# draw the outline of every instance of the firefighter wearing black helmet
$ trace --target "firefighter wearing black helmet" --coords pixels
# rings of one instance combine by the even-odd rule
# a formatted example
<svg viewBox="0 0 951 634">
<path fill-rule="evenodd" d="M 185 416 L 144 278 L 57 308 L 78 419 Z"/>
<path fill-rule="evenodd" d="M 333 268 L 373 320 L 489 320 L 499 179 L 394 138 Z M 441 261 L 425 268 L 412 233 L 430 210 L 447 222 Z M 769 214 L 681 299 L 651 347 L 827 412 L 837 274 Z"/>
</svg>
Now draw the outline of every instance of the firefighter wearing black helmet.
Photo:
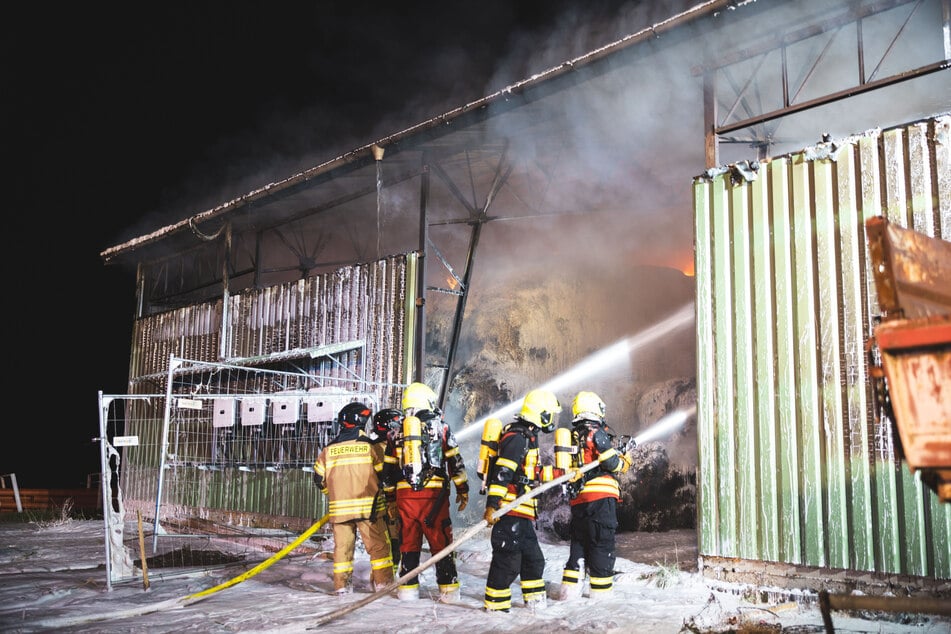
<svg viewBox="0 0 951 634">
<path fill-rule="evenodd" d="M 337 433 L 333 440 L 322 449 L 314 465 L 314 482 L 329 499 L 329 512 L 334 538 L 334 564 L 333 581 L 335 594 L 349 594 L 352 590 L 353 563 L 357 531 L 370 558 L 371 580 L 373 590 L 378 590 L 393 582 L 393 568 L 390 542 L 383 516 L 380 476 L 383 464 L 383 446 L 372 443 L 365 430 L 371 413 L 366 404 L 354 402 L 346 405 L 339 411 L 336 421 Z"/>
<path fill-rule="evenodd" d="M 385 408 L 374 414 L 372 428 L 369 434 L 371 441 L 384 447 L 384 457 L 395 454 L 395 447 L 401 436 L 403 420 L 403 414 L 401 410 L 392 408 Z M 385 462 L 383 488 L 386 507 L 384 518 L 390 539 L 392 552 L 394 573 L 398 572 L 401 558 L 400 547 L 401 526 L 396 496 L 395 478 L 386 478 L 387 466 Z"/>
</svg>

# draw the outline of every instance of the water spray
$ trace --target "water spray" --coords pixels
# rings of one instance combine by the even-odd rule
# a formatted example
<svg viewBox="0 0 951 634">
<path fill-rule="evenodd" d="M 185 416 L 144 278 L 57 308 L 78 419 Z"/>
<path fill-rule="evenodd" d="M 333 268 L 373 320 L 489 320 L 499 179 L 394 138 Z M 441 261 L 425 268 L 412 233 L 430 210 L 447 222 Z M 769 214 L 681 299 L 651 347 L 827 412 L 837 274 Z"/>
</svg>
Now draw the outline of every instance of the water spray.
<svg viewBox="0 0 951 634">
<path fill-rule="evenodd" d="M 622 362 L 629 362 L 631 352 L 641 348 L 685 326 L 692 324 L 694 319 L 694 304 L 687 304 L 675 313 L 643 331 L 614 343 L 592 354 L 562 374 L 557 376 L 539 387 L 556 393 L 561 390 L 577 384 L 583 380 L 604 372 Z M 461 441 L 474 433 L 481 433 L 485 419 L 497 418 L 503 421 L 509 420 L 521 406 L 521 400 L 508 404 L 483 417 L 475 423 L 455 434 L 457 439 Z M 640 438 L 636 438 L 636 442 L 641 442 Z"/>
<path fill-rule="evenodd" d="M 633 440 L 638 445 L 665 437 L 674 431 L 696 414 L 696 403 L 686 409 L 673 412 L 663 417 L 655 423 L 635 436 Z"/>
</svg>

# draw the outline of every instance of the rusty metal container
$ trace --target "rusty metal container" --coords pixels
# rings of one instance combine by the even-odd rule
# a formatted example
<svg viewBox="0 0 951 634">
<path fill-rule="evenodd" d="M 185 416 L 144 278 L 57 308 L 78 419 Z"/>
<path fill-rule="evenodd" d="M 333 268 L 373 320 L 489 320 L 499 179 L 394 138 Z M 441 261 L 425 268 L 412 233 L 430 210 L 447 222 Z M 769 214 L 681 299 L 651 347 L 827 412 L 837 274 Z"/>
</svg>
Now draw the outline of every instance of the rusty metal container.
<svg viewBox="0 0 951 634">
<path fill-rule="evenodd" d="M 937 493 L 942 502 L 951 502 L 951 243 L 896 225 L 882 216 L 866 220 L 866 231 L 877 293 L 884 317 L 874 330 L 874 341 L 881 355 L 880 369 L 886 381 L 883 393 L 887 398 L 900 440 L 904 459 L 912 473 L 921 472 L 922 481 Z"/>
</svg>

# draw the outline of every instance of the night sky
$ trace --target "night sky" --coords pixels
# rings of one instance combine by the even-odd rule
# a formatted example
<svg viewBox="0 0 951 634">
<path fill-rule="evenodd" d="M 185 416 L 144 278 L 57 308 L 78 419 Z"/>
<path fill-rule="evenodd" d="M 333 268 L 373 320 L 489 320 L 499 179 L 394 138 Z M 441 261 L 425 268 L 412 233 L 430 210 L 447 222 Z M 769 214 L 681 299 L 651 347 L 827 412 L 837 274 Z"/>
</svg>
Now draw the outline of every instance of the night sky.
<svg viewBox="0 0 951 634">
<path fill-rule="evenodd" d="M 16 474 L 20 488 L 84 488 L 89 474 L 99 473 L 97 393 L 126 394 L 134 301 L 134 272 L 102 264 L 101 251 L 447 111 L 614 39 L 625 27 L 619 17 L 632 2 L 505 0 L 473 3 L 381 2 L 260 3 L 259 10 L 231 2 L 127 4 L 69 3 L 23 6 L 3 17 L 3 141 L 7 180 L 15 195 L 4 204 L 8 255 L 4 310 L 8 345 L 6 437 L 0 458 L 0 475 Z M 606 16 L 614 32 L 591 30 Z M 567 13 L 582 4 L 585 18 Z"/>
</svg>

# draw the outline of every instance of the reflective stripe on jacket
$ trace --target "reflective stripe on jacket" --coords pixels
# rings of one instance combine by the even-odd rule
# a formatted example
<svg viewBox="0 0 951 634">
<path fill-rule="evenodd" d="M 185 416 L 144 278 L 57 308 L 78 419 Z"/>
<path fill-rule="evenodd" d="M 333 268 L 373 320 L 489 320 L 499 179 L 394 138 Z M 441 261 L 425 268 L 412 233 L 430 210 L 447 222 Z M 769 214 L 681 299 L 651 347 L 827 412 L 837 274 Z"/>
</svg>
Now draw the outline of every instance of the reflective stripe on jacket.
<svg viewBox="0 0 951 634">
<path fill-rule="evenodd" d="M 356 519 L 369 519 L 373 512 L 375 500 L 378 514 L 385 504 L 382 494 L 377 495 L 380 489 L 379 475 L 383 462 L 383 447 L 374 443 L 361 431 L 356 439 L 334 442 L 324 447 L 314 465 L 315 471 L 329 500 L 329 513 L 331 522 L 341 522 Z"/>
</svg>

